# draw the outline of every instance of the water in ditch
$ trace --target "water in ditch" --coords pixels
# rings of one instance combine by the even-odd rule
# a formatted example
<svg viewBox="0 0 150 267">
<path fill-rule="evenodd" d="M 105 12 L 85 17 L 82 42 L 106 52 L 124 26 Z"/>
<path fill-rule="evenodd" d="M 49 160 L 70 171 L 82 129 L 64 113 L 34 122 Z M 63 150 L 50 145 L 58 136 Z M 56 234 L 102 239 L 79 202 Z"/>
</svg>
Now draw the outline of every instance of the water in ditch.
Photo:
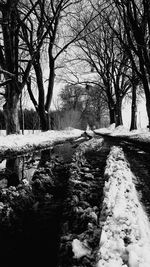
<svg viewBox="0 0 150 267">
<path fill-rule="evenodd" d="M 74 149 L 70 143 L 62 144 L 48 150 L 38 151 L 18 157 L 1 158 L 0 169 L 0 241 L 0 258 L 1 266 L 48 266 L 57 266 L 58 252 L 60 233 L 60 227 L 62 212 L 62 204 L 66 194 L 68 178 L 69 178 L 67 166 L 71 160 Z"/>
<path fill-rule="evenodd" d="M 93 266 L 95 258 L 94 254 L 89 258 L 84 257 L 80 260 L 75 259 L 70 248 L 72 241 L 83 235 L 88 235 L 90 245 L 94 251 L 99 242 L 100 231 L 98 223 L 99 213 L 99 209 L 102 199 L 104 182 L 103 175 L 106 160 L 110 147 L 102 143 L 98 149 L 92 149 L 84 151 L 82 156 L 78 158 L 79 149 L 76 155 L 76 144 L 65 143 L 49 150 L 38 151 L 23 156 L 1 159 L 0 170 L 0 232 L 0 259 L 3 266 L 47 266 L 60 267 L 83 266 Z M 94 225 L 92 229 L 87 228 L 92 227 L 92 223 Z M 80 215 L 77 211 L 80 210 Z"/>
</svg>

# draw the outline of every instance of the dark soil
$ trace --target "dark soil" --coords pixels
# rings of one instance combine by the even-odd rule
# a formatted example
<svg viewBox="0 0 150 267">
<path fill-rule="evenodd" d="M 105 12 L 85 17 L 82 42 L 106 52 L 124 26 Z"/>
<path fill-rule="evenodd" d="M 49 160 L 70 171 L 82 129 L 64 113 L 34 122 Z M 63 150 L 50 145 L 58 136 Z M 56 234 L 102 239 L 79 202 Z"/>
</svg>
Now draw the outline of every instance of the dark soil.
<svg viewBox="0 0 150 267">
<path fill-rule="evenodd" d="M 97 250 L 99 246 L 99 242 L 100 238 L 101 230 L 99 226 L 99 218 L 101 210 L 103 197 L 103 187 L 105 182 L 103 177 L 104 169 L 106 163 L 106 159 L 109 152 L 109 147 L 101 142 L 101 140 L 94 139 L 95 144 L 91 146 L 93 140 L 81 145 L 77 150 L 73 158 L 73 161 L 70 165 L 70 175 L 68 191 L 67 198 L 64 204 L 63 218 L 63 222 L 61 234 L 59 265 L 59 267 L 70 267 L 81 266 L 91 267 L 95 266 L 96 260 Z M 84 256 L 79 258 L 76 258 L 72 250 L 72 242 L 76 239 L 86 244 L 90 251 L 89 255 Z"/>
<path fill-rule="evenodd" d="M 37 169 L 34 173 L 32 179 L 28 179 L 29 183 L 23 180 L 18 184 L 5 187 L 0 190 L 0 249 L 1 255 L 0 260 L 1 266 L 5 267 L 10 266 L 51 266 L 56 267 L 87 266 L 93 266 L 96 261 L 96 254 L 99 244 L 101 230 L 99 227 L 99 218 L 102 204 L 104 180 L 103 174 L 107 156 L 109 152 L 109 146 L 102 145 L 101 138 L 87 141 L 80 145 L 78 141 L 69 145 L 62 145 L 59 149 L 55 148 L 51 153 L 48 150 L 41 153 L 41 158 Z M 73 251 L 72 242 L 75 238 L 82 242 L 86 242 L 89 248 L 90 254 L 76 259 Z"/>
<path fill-rule="evenodd" d="M 48 262 L 53 262 L 53 266 L 57 266 L 59 241 L 60 237 L 60 225 L 62 214 L 62 204 L 65 197 L 67 180 L 68 180 L 68 173 L 66 165 L 56 164 L 56 162 L 45 162 L 44 168 L 41 165 L 34 175 L 30 186 L 21 183 L 16 187 L 11 187 L 1 190 L 0 196 L 0 200 L 3 205 L 1 210 L 0 233 L 0 237 L 1 241 L 0 245 L 1 259 L 1 266 L 46 266 Z M 62 175 L 60 181 L 60 174 Z"/>
</svg>

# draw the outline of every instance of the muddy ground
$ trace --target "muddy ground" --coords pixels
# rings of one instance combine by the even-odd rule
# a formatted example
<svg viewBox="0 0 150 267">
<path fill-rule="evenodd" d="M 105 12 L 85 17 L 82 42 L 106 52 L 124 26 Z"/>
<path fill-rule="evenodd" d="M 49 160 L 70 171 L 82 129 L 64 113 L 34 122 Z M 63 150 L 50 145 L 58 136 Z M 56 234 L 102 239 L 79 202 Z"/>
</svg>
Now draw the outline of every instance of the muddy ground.
<svg viewBox="0 0 150 267">
<path fill-rule="evenodd" d="M 1 259 L 2 266 L 10 266 L 13 264 L 16 266 L 40 266 L 38 265 L 47 266 L 48 261 L 51 266 L 65 267 L 78 266 L 93 266 L 96 261 L 96 255 L 99 243 L 101 230 L 99 227 L 99 218 L 102 204 L 104 180 L 103 175 L 106 159 L 109 152 L 109 148 L 103 144 L 103 139 L 99 138 L 86 141 L 79 145 L 78 142 L 72 145 L 71 157 L 64 161 L 64 158 L 59 155 L 51 157 L 48 151 L 43 151 L 41 155 L 41 161 L 30 182 L 25 179 L 15 186 L 8 186 L 0 190 L 0 235 L 1 241 L 0 245 Z M 77 256 L 72 244 L 77 241 L 83 243 L 89 252 L 84 255 Z"/>
<path fill-rule="evenodd" d="M 99 219 L 101 211 L 103 199 L 103 189 L 105 181 L 103 175 L 107 157 L 111 146 L 116 143 L 105 141 L 100 137 L 87 140 L 81 143 L 77 141 L 67 145 L 67 149 L 63 144 L 59 153 L 51 153 L 47 150 L 41 152 L 41 158 L 37 168 L 31 180 L 22 180 L 18 185 L 8 186 L 0 190 L 0 262 L 1 266 L 34 266 L 71 267 L 94 267 L 97 261 L 97 252 L 99 245 L 101 230 L 99 224 Z M 118 144 L 122 145 L 126 156 L 131 166 L 132 171 L 139 177 L 139 182 L 137 185 L 138 192 L 142 191 L 142 199 L 147 203 L 147 207 L 150 207 L 149 194 L 149 155 L 139 151 L 138 156 L 135 148 L 128 147 L 126 144 Z"/>
</svg>

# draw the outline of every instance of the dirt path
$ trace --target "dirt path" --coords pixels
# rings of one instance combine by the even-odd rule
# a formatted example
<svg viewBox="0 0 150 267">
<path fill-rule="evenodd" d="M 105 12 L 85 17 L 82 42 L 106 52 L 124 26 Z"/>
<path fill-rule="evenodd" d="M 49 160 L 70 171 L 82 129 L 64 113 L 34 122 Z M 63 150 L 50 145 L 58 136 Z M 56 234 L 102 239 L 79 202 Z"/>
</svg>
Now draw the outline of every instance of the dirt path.
<svg viewBox="0 0 150 267">
<path fill-rule="evenodd" d="M 136 188 L 139 193 L 140 198 L 141 196 L 141 201 L 145 207 L 149 218 L 150 220 L 150 153 L 145 152 L 137 148 L 136 148 L 129 146 L 125 146 L 123 147 L 125 155 L 130 165 L 130 168 L 137 178 Z"/>
</svg>

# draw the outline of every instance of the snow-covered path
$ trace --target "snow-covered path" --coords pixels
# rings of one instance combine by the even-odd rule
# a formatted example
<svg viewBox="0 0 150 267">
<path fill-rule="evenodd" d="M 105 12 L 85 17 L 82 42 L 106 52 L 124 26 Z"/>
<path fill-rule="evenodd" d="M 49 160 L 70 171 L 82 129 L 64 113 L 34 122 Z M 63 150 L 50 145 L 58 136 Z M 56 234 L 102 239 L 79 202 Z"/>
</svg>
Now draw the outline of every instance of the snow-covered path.
<svg viewBox="0 0 150 267">
<path fill-rule="evenodd" d="M 63 142 L 71 139 L 80 137 L 83 132 L 82 130 L 76 129 L 65 129 L 67 130 L 57 131 L 53 131 L 53 130 L 45 132 L 41 132 L 33 134 L 21 135 L 15 135 L 1 136 L 0 139 L 0 154 L 11 153 L 9 152 L 17 153 L 24 152 L 36 149 L 44 148 L 49 147 L 55 144 L 56 143 Z"/>
<path fill-rule="evenodd" d="M 105 182 L 104 193 L 103 209 L 101 214 L 100 223 L 102 227 L 102 232 L 100 242 L 99 259 L 97 267 L 124 267 L 150 267 L 150 261 L 149 253 L 150 249 L 150 224 L 144 209 L 139 200 L 134 184 L 134 180 L 136 179 L 131 171 L 121 148 L 113 146 L 107 160 L 105 172 L 105 178 L 109 181 Z"/>
<path fill-rule="evenodd" d="M 94 130 L 95 134 L 105 137 L 108 137 L 113 139 L 114 140 L 120 140 L 124 141 L 137 145 L 146 150 L 150 151 L 150 130 L 149 132 L 148 128 L 129 131 L 129 129 L 127 129 L 122 125 L 119 126 L 115 128 L 115 127 L 114 123 L 107 128 L 102 128 Z"/>
</svg>

